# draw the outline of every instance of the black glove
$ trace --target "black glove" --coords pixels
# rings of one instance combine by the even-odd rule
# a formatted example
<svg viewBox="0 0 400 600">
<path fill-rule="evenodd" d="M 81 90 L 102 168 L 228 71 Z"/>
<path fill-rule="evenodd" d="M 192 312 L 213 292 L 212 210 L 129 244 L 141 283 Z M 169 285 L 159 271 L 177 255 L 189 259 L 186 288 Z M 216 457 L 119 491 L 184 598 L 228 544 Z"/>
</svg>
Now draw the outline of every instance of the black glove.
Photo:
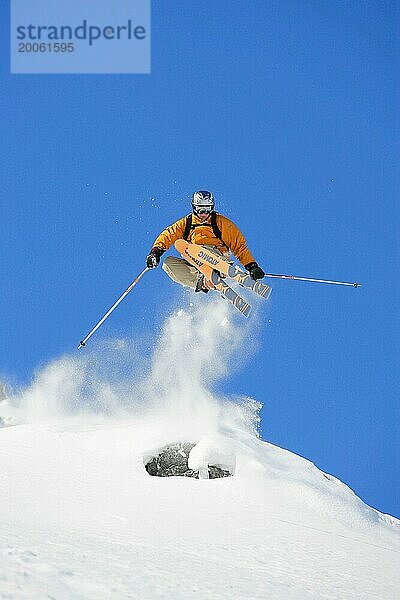
<svg viewBox="0 0 400 600">
<path fill-rule="evenodd" d="M 259 266 L 256 262 L 252 262 L 244 266 L 249 272 L 251 278 L 255 280 L 262 279 L 265 275 L 264 271 Z"/>
<path fill-rule="evenodd" d="M 146 267 L 150 269 L 156 268 L 160 262 L 160 258 L 165 251 L 164 249 L 158 247 L 154 247 L 146 258 Z"/>
</svg>

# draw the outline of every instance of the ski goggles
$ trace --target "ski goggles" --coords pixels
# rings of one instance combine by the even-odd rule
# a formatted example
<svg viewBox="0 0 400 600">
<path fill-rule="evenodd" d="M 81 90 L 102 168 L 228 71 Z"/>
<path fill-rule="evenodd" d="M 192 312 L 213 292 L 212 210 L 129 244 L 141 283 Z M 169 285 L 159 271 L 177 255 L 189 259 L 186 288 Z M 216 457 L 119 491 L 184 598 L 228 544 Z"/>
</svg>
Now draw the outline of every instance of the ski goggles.
<svg viewBox="0 0 400 600">
<path fill-rule="evenodd" d="M 193 206 L 193 211 L 196 215 L 209 214 L 212 212 L 213 208 L 211 205 L 209 206 Z"/>
</svg>

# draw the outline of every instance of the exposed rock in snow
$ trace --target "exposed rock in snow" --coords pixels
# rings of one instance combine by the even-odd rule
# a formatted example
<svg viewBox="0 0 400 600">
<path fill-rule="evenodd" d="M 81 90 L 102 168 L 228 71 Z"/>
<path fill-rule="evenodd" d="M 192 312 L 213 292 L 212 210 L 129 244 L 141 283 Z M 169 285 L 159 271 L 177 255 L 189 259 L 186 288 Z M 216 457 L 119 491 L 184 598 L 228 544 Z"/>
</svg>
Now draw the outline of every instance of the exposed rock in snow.
<svg viewBox="0 0 400 600">
<path fill-rule="evenodd" d="M 231 476 L 230 472 L 214 465 L 206 465 L 196 470 L 189 468 L 188 463 L 190 453 L 196 444 L 188 442 L 179 442 L 174 444 L 170 444 L 161 449 L 157 455 L 151 459 L 145 462 L 145 467 L 150 476 L 154 476 L 163 477 L 180 476 L 207 479 L 212 479 Z"/>
</svg>

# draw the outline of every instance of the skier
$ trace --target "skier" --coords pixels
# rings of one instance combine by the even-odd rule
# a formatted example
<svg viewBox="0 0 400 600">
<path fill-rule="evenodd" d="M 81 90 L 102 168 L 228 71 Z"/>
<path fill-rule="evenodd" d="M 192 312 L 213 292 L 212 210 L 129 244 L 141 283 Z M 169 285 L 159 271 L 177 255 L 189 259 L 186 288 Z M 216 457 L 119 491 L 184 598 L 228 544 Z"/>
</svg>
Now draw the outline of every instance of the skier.
<svg viewBox="0 0 400 600">
<path fill-rule="evenodd" d="M 155 241 L 151 250 L 146 259 L 146 266 L 151 269 L 157 267 L 161 257 L 177 239 L 184 239 L 191 243 L 203 246 L 229 262 L 230 250 L 248 271 L 253 280 L 262 279 L 265 274 L 255 260 L 248 248 L 244 236 L 235 224 L 222 214 L 217 213 L 214 209 L 214 198 L 212 193 L 208 191 L 196 191 L 192 197 L 192 213 L 182 218 L 162 231 Z M 193 288 L 195 292 L 202 292 L 207 293 L 215 286 L 203 276 L 204 275 L 182 258 L 169 256 L 165 260 L 162 267 L 171 279 L 180 284 Z"/>
<path fill-rule="evenodd" d="M 79 348 L 86 346 L 88 340 L 136 285 L 147 271 L 158 266 L 161 257 L 173 244 L 180 253 L 188 258 L 167 257 L 162 268 L 173 280 L 198 292 L 202 291 L 206 293 L 213 289 L 217 291 L 246 317 L 250 315 L 251 305 L 226 282 L 224 278 L 232 279 L 243 287 L 268 300 L 271 293 L 271 287 L 258 281 L 266 275 L 254 259 L 248 248 L 244 237 L 235 224 L 223 215 L 215 212 L 213 194 L 208 191 L 196 191 L 192 198 L 192 213 L 184 217 L 165 229 L 156 239 L 152 248 L 146 259 L 146 267 L 136 278 L 79 344 Z M 287 275 L 267 274 L 267 277 L 358 287 L 362 284 Z M 250 274 L 245 273 L 229 260 L 230 250 Z"/>
</svg>

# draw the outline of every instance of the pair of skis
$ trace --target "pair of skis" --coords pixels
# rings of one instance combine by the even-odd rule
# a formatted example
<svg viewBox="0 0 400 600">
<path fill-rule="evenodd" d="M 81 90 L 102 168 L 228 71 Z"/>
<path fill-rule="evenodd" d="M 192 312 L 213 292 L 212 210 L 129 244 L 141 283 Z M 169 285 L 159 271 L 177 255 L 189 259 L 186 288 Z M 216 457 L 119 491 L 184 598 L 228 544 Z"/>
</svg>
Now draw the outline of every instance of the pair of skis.
<svg viewBox="0 0 400 600">
<path fill-rule="evenodd" d="M 265 299 L 268 300 L 272 290 L 271 287 L 259 281 L 253 280 L 250 275 L 208 249 L 198 245 L 190 243 L 182 239 L 175 241 L 175 247 L 185 260 L 195 267 L 204 275 L 207 280 L 211 281 L 215 288 L 221 295 L 232 303 L 234 307 L 240 311 L 244 316 L 248 317 L 251 311 L 251 305 L 234 290 L 225 280 L 225 278 L 230 278 L 237 282 L 240 286 L 251 290 Z"/>
</svg>

